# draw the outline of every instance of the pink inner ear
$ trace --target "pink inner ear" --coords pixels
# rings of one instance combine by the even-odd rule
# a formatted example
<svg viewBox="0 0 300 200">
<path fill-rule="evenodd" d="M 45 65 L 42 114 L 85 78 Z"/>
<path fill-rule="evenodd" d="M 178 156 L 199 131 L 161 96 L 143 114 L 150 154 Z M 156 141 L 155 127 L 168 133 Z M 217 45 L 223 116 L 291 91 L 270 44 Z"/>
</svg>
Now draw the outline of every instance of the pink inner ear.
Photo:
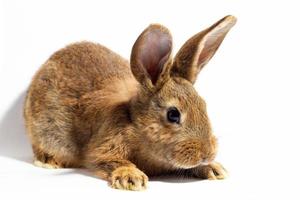
<svg viewBox="0 0 300 200">
<path fill-rule="evenodd" d="M 143 45 L 140 50 L 140 60 L 144 67 L 147 71 L 151 78 L 152 83 L 155 84 L 157 81 L 159 76 L 163 69 L 164 65 L 167 61 L 171 51 L 171 40 L 169 34 L 157 29 L 156 29 L 149 31 L 144 37 Z"/>
<path fill-rule="evenodd" d="M 223 35 L 215 33 L 210 33 L 212 34 L 208 35 L 205 41 L 203 41 L 204 45 L 202 50 L 199 56 L 198 61 L 198 65 L 200 65 L 209 61 L 216 51 L 220 45 L 223 40 L 225 36 L 226 35 Z"/>
</svg>

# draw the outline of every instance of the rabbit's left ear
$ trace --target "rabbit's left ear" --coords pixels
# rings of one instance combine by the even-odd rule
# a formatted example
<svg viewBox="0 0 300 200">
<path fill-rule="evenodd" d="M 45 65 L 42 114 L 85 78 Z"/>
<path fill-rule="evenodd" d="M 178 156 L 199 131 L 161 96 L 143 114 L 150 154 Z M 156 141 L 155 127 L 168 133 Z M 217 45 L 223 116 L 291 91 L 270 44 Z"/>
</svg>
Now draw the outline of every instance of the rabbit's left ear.
<svg viewBox="0 0 300 200">
<path fill-rule="evenodd" d="M 143 31 L 136 41 L 132 49 L 131 58 L 130 63 L 132 72 L 135 77 L 145 89 L 152 90 L 158 87 L 163 81 L 167 79 L 169 70 L 171 66 L 172 38 L 170 33 L 167 28 L 161 25 L 157 24 L 152 24 L 147 28 Z"/>
<path fill-rule="evenodd" d="M 213 56 L 225 37 L 229 30 L 233 27 L 236 22 L 236 18 L 232 16 L 226 16 L 213 25 L 207 29 L 195 35 L 186 42 L 179 51 L 175 57 L 173 66 L 171 70 L 171 76 L 178 76 L 186 79 L 192 83 L 194 83 L 196 79 L 197 75 L 200 71 L 208 62 Z"/>
</svg>

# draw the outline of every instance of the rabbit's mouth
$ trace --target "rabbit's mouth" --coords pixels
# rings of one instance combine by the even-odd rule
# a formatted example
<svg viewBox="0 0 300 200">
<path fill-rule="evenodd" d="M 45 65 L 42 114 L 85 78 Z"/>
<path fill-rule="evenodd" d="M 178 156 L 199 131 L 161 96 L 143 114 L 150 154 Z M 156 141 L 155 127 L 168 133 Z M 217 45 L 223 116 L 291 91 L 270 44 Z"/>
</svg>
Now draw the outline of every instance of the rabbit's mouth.
<svg viewBox="0 0 300 200">
<path fill-rule="evenodd" d="M 210 148 L 209 148 L 202 142 L 198 140 L 187 140 L 189 141 L 185 141 L 175 144 L 169 155 L 169 159 L 168 159 L 173 166 L 177 168 L 187 169 L 196 167 L 200 165 L 208 165 L 214 160 L 215 156 L 214 150 Z"/>
<path fill-rule="evenodd" d="M 183 142 L 177 143 L 172 150 L 172 152 L 170 156 L 172 161 L 171 161 L 174 166 L 178 168 L 182 168 L 186 169 L 195 167 L 195 166 L 199 165 L 202 160 L 201 157 L 200 148 L 200 144 L 197 143 L 199 142 L 193 141 L 185 141 Z"/>
</svg>

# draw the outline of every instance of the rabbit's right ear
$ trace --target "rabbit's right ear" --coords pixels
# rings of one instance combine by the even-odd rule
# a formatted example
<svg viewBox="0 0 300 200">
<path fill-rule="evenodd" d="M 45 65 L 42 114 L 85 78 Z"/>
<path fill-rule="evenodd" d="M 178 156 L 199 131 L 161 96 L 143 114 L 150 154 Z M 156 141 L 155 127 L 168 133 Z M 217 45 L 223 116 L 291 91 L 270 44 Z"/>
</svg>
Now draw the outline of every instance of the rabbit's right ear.
<svg viewBox="0 0 300 200">
<path fill-rule="evenodd" d="M 172 38 L 168 29 L 161 25 L 154 24 L 151 25 L 143 31 L 136 41 L 132 49 L 130 63 L 132 72 L 135 77 L 140 83 L 143 87 L 149 90 L 152 90 L 158 87 L 165 80 L 169 77 L 169 72 L 171 65 Z"/>
<path fill-rule="evenodd" d="M 192 83 L 194 83 L 198 74 L 204 66 L 205 66 L 215 53 L 219 47 L 229 30 L 233 27 L 236 22 L 236 18 L 233 16 L 226 16 L 211 26 L 207 29 L 195 35 L 186 42 L 182 47 L 177 54 L 174 59 L 174 64 L 171 71 L 171 76 L 176 76 L 184 78 Z"/>
</svg>

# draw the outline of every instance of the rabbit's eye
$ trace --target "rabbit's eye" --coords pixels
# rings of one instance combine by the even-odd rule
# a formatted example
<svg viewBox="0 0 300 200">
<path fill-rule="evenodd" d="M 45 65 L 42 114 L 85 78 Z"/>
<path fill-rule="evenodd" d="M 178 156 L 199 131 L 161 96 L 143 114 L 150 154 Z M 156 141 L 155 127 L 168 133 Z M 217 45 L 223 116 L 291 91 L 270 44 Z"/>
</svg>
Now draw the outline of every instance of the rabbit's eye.
<svg viewBox="0 0 300 200">
<path fill-rule="evenodd" d="M 168 121 L 172 123 L 176 123 L 179 124 L 180 122 L 180 113 L 176 107 L 170 107 L 167 112 L 167 117 Z"/>
</svg>

